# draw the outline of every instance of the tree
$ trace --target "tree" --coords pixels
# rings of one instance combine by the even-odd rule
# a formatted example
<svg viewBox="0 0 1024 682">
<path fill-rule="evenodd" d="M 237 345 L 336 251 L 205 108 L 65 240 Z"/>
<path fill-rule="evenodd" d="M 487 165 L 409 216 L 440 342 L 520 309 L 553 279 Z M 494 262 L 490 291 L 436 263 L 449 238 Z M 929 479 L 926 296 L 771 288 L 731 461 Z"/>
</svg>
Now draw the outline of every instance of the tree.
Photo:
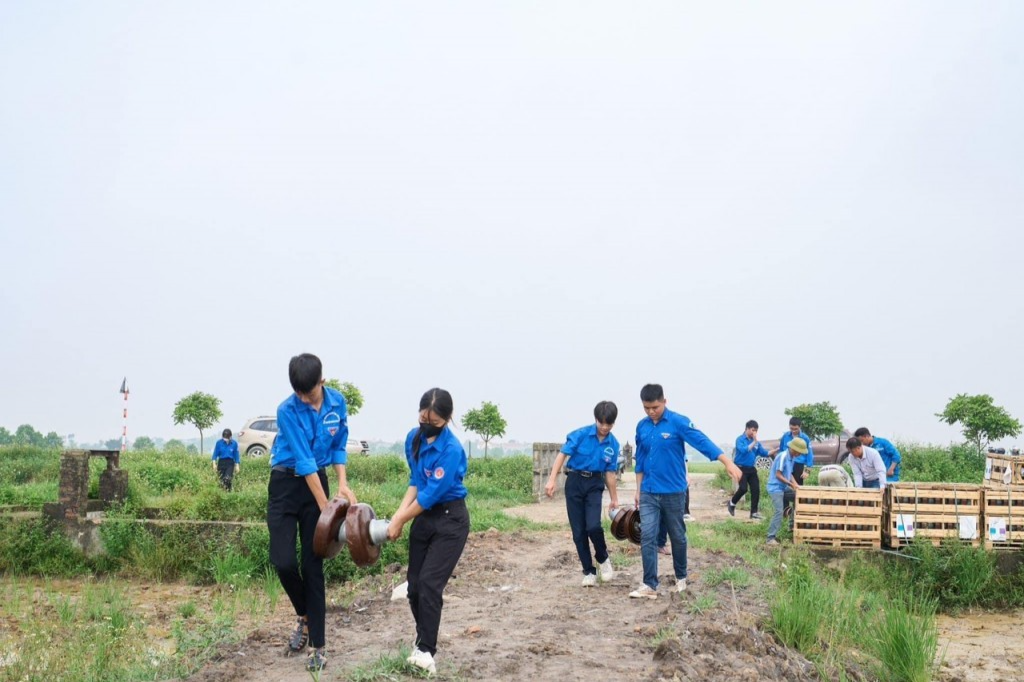
<svg viewBox="0 0 1024 682">
<path fill-rule="evenodd" d="M 479 409 L 470 409 L 462 418 L 462 424 L 464 428 L 479 435 L 485 443 L 485 460 L 488 456 L 488 448 L 489 440 L 495 436 L 502 437 L 505 433 L 507 423 L 500 413 L 497 406 L 491 402 L 484 401 Z"/>
<path fill-rule="evenodd" d="M 175 424 L 179 425 L 187 422 L 195 426 L 200 431 L 200 452 L 204 452 L 204 436 L 203 431 L 210 428 L 214 423 L 222 417 L 222 413 L 219 407 L 221 400 L 211 395 L 197 391 L 183 398 L 176 403 L 172 416 Z"/>
<path fill-rule="evenodd" d="M 105 449 L 110 450 L 119 450 L 121 446 L 121 441 L 118 437 L 117 439 L 109 439 L 104 442 Z"/>
<path fill-rule="evenodd" d="M 838 435 L 844 430 L 837 408 L 828 402 L 819 402 L 811 404 L 803 404 L 788 408 L 784 411 L 786 415 L 799 418 L 802 422 L 802 430 L 813 440 L 820 440 Z"/>
<path fill-rule="evenodd" d="M 163 448 L 165 452 L 170 451 L 182 451 L 186 449 L 185 443 L 178 439 L 170 439 L 165 443 Z"/>
<path fill-rule="evenodd" d="M 1003 407 L 994 405 L 993 398 L 986 394 L 975 395 L 959 394 L 948 401 L 943 412 L 935 414 L 941 421 L 950 425 L 959 424 L 965 439 L 973 445 L 980 454 L 990 442 L 1007 437 L 1017 437 L 1021 432 L 1021 422 L 1011 416 Z"/>
<path fill-rule="evenodd" d="M 348 415 L 355 416 L 360 410 L 364 403 L 362 394 L 359 388 L 350 382 L 341 382 L 337 379 L 329 379 L 325 381 L 325 385 L 338 391 L 344 396 L 346 402 Z"/>
<path fill-rule="evenodd" d="M 35 430 L 31 425 L 23 424 L 16 429 L 13 439 L 15 444 L 25 446 L 34 446 L 39 447 L 43 445 L 44 439 L 41 433 Z"/>
<path fill-rule="evenodd" d="M 60 435 L 53 431 L 50 431 L 43 439 L 43 446 L 49 449 L 62 449 L 64 445 L 64 440 Z"/>
<path fill-rule="evenodd" d="M 8 445 L 13 444 L 14 438 L 10 431 L 4 427 L 0 427 L 0 445 Z"/>
<path fill-rule="evenodd" d="M 140 436 L 133 441 L 132 449 L 136 451 L 151 450 L 156 450 L 156 443 L 150 438 L 146 436 Z"/>
</svg>

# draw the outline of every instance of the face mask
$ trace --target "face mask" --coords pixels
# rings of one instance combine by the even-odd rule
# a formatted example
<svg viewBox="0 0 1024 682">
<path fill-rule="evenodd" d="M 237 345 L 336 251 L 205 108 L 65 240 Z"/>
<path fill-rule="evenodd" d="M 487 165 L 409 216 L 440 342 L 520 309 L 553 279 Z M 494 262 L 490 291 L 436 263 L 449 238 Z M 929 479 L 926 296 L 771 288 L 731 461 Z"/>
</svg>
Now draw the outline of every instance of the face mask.
<svg viewBox="0 0 1024 682">
<path fill-rule="evenodd" d="M 439 427 L 428 423 L 422 423 L 419 428 L 421 436 L 424 438 L 432 438 L 438 436 L 444 428 L 443 425 Z"/>
</svg>

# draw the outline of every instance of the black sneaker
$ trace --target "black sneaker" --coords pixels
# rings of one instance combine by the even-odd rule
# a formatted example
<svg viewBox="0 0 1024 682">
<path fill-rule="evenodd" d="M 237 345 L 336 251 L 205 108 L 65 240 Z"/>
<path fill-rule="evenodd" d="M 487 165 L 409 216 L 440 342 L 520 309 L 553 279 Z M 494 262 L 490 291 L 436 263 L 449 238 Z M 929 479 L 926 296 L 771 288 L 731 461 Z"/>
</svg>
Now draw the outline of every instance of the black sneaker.
<svg viewBox="0 0 1024 682">
<path fill-rule="evenodd" d="M 307 659 L 306 666 L 307 671 L 312 672 L 318 672 L 323 670 L 326 666 L 326 661 L 327 663 L 325 648 L 321 646 L 321 648 L 314 649 Z"/>
<path fill-rule="evenodd" d="M 727 507 L 728 511 L 728 512 L 731 516 L 735 517 L 735 514 L 736 506 L 730 502 Z"/>
<path fill-rule="evenodd" d="M 288 642 L 288 648 L 293 652 L 297 653 L 303 651 L 306 647 L 308 643 L 308 623 L 302 618 L 297 618 L 297 625 Z"/>
</svg>

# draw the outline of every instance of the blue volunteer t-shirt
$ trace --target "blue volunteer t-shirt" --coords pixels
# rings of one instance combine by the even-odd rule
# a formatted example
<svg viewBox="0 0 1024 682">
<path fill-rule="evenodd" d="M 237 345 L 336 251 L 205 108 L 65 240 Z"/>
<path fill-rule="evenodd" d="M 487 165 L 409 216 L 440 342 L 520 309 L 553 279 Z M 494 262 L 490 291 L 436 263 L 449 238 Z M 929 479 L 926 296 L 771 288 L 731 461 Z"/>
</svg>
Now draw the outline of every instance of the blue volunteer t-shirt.
<svg viewBox="0 0 1024 682">
<path fill-rule="evenodd" d="M 278 434 L 272 447 L 271 466 L 282 466 L 294 468 L 296 475 L 303 476 L 311 474 L 328 465 L 344 465 L 347 461 L 346 447 L 348 438 L 347 409 L 345 400 L 341 393 L 328 387 L 323 387 L 324 397 L 319 411 L 304 403 L 294 393 L 281 403 L 277 411 Z"/>
<path fill-rule="evenodd" d="M 467 458 L 462 445 L 454 436 L 449 428 L 445 427 L 432 443 L 427 443 L 425 438 L 421 439 L 418 458 L 413 457 L 413 440 L 419 429 L 418 427 L 411 430 L 407 436 L 405 447 L 407 462 L 410 469 L 409 486 L 417 488 L 417 502 L 425 510 L 437 505 L 465 498 L 468 494 L 463 482 L 468 466 Z"/>
<path fill-rule="evenodd" d="M 789 491 L 789 486 L 778 480 L 776 473 L 781 473 L 783 477 L 788 480 L 792 477 L 793 469 L 793 460 L 788 450 L 783 450 L 778 453 L 773 461 L 770 469 L 766 488 L 769 493 L 774 493 Z"/>
<path fill-rule="evenodd" d="M 896 467 L 892 475 L 887 474 L 886 479 L 888 483 L 898 482 L 901 471 L 901 456 L 897 448 L 887 439 L 876 436 L 874 436 L 871 447 L 878 451 L 885 466 L 887 471 L 892 465 L 896 461 Z"/>
<path fill-rule="evenodd" d="M 223 458 L 231 458 L 236 464 L 240 463 L 238 446 L 236 441 L 232 440 L 225 442 L 222 438 L 217 440 L 212 456 L 213 462 Z"/>
<path fill-rule="evenodd" d="M 794 464 L 803 464 L 808 467 L 812 467 L 814 462 L 813 453 L 813 449 L 810 438 L 801 430 L 799 437 L 804 440 L 807 445 L 808 451 L 806 454 L 798 455 L 792 459 Z M 788 445 L 794 438 L 791 432 L 787 431 L 780 440 L 780 451 L 787 451 Z"/>
<path fill-rule="evenodd" d="M 736 440 L 735 445 L 736 452 L 734 458 L 734 463 L 738 466 L 746 466 L 751 467 L 755 466 L 756 457 L 761 456 L 765 457 L 770 456 L 768 452 L 759 441 L 754 448 L 750 448 L 751 443 L 755 441 L 747 437 L 745 433 L 739 436 Z"/>
<path fill-rule="evenodd" d="M 603 441 L 599 441 L 596 423 L 573 431 L 567 435 L 566 442 L 560 451 L 568 456 L 567 466 L 578 471 L 605 472 L 617 472 L 620 447 L 616 438 L 610 432 Z"/>
<path fill-rule="evenodd" d="M 715 461 L 724 452 L 702 432 L 693 425 L 689 418 L 666 409 L 657 425 L 647 416 L 637 424 L 636 439 L 637 444 L 635 472 L 643 475 L 640 492 L 655 493 L 675 493 L 684 492 L 688 486 L 685 469 L 686 444 L 688 443 L 711 461 Z"/>
</svg>

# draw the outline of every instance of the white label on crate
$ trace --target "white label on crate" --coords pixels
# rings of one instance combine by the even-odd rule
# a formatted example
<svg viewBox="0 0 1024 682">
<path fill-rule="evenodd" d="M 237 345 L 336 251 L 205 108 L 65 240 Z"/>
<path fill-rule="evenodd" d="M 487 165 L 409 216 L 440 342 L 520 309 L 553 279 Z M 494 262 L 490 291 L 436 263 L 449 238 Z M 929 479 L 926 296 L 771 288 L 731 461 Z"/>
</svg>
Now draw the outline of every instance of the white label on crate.
<svg viewBox="0 0 1024 682">
<path fill-rule="evenodd" d="M 1007 539 L 1007 519 L 999 517 L 992 517 L 988 519 L 988 536 L 990 541 L 997 542 L 1005 542 Z"/>
<path fill-rule="evenodd" d="M 973 540 L 978 538 L 978 517 L 974 516 L 958 516 L 959 538 L 963 540 Z"/>
<path fill-rule="evenodd" d="M 984 479 L 989 480 L 991 479 L 992 471 L 992 458 L 986 458 L 986 463 Z"/>
<path fill-rule="evenodd" d="M 913 515 L 898 514 L 896 517 L 896 529 L 897 537 L 902 538 L 913 538 L 915 534 L 914 519 Z"/>
<path fill-rule="evenodd" d="M 1012 481 L 1013 469 L 1012 465 L 1008 465 L 1004 471 L 1003 478 L 1003 484 L 1010 485 Z"/>
</svg>

